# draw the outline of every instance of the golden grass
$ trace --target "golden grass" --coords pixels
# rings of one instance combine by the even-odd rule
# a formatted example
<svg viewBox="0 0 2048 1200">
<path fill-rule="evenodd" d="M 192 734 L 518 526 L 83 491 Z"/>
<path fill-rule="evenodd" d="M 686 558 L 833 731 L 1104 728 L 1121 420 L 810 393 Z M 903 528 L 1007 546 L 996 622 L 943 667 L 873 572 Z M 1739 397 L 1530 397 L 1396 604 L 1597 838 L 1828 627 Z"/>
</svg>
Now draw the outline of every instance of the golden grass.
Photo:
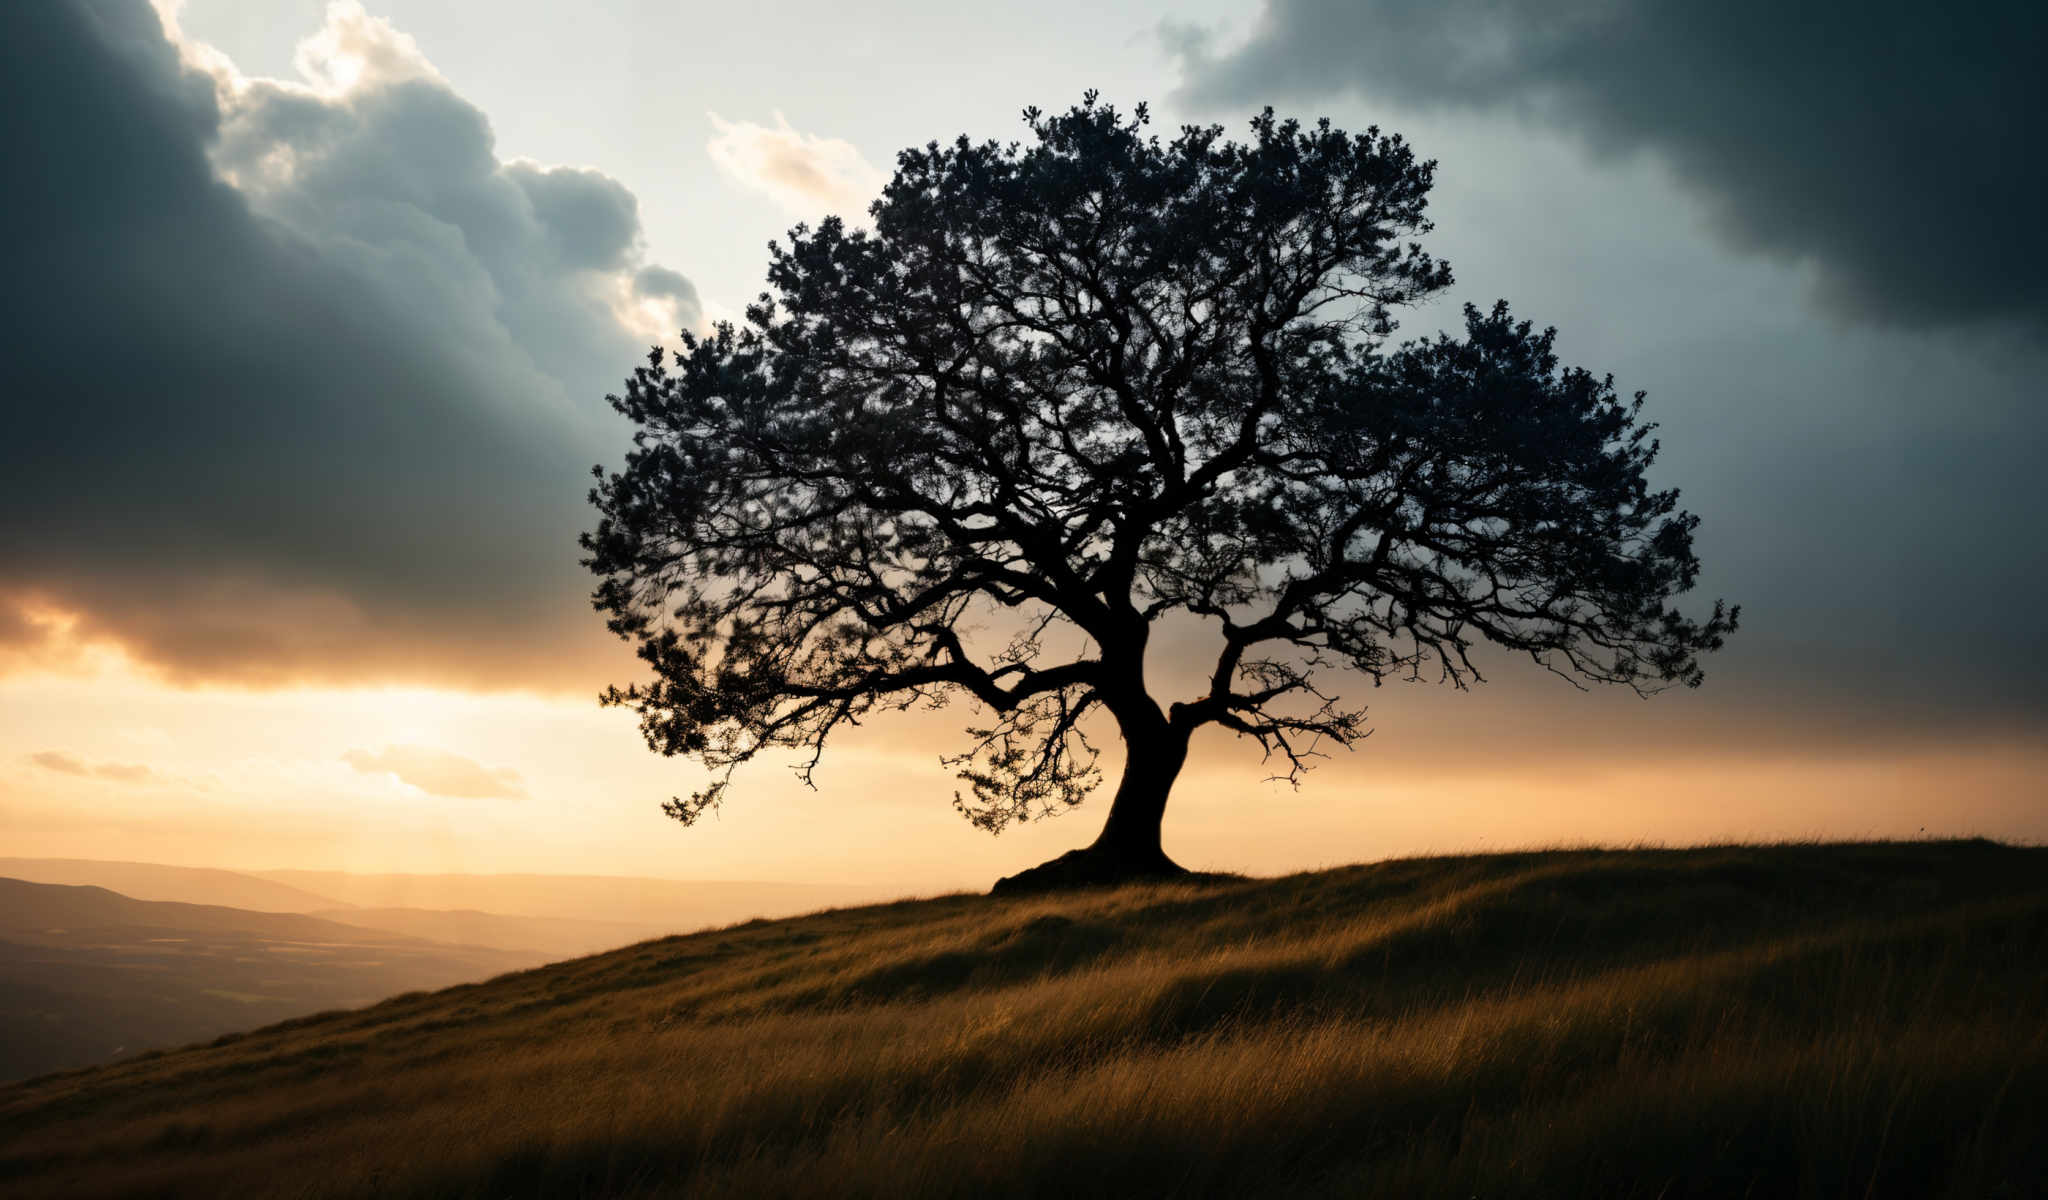
<svg viewBox="0 0 2048 1200">
<path fill-rule="evenodd" d="M 10 1196 L 1301 1196 L 2028 1196 L 2048 1191 L 2048 852 L 1975 842 L 1534 853 L 1394 862 L 1274 880 L 1137 888 L 1051 898 L 942 897 L 693 934 L 0 1091 L 0 1192 Z"/>
</svg>

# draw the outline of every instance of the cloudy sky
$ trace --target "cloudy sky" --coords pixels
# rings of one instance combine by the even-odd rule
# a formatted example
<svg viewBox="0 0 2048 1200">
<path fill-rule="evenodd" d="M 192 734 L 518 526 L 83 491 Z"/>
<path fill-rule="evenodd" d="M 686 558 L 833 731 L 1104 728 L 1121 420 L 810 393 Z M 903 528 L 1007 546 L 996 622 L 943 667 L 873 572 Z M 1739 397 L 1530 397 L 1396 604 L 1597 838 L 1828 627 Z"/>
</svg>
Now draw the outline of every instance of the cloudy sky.
<svg viewBox="0 0 2048 1200">
<path fill-rule="evenodd" d="M 1439 165 L 1431 249 L 1457 268 L 1451 303 L 1500 298 L 1558 330 L 1564 356 L 1647 391 L 1667 449 L 1659 471 L 1701 517 L 1702 594 L 1741 602 L 1745 625 L 1698 692 L 1639 701 L 1504 667 L 1475 694 L 1390 687 L 1372 696 L 1376 734 L 1290 792 L 1226 734 L 1201 744 L 1167 821 L 1168 849 L 1189 865 L 1271 871 L 1402 853 L 1549 842 L 1962 833 L 2048 838 L 2048 558 L 2042 547 L 2048 304 L 2041 6 L 1768 5 L 1748 0 L 1203 0 L 1199 3 L 591 3 L 44 0 L 0 6 L 8 242 L 0 380 L 0 850 L 247 867 L 583 871 L 971 886 L 1093 837 L 1096 810 L 989 838 L 955 817 L 939 754 L 959 748 L 952 713 L 875 723 L 836 751 L 809 793 L 773 762 L 749 769 L 719 820 L 684 830 L 656 810 L 700 776 L 643 750 L 628 715 L 596 709 L 595 690 L 633 672 L 590 608 L 576 547 L 590 465 L 621 458 L 627 434 L 602 400 L 650 343 L 738 312 L 761 288 L 766 242 L 795 221 L 862 211 L 903 146 L 959 135 L 1015 137 L 1023 105 L 1150 101 L 1158 125 L 1242 122 L 1261 107 L 1399 131 Z M 1406 314 L 1416 335 L 1454 321 L 1450 307 Z"/>
</svg>

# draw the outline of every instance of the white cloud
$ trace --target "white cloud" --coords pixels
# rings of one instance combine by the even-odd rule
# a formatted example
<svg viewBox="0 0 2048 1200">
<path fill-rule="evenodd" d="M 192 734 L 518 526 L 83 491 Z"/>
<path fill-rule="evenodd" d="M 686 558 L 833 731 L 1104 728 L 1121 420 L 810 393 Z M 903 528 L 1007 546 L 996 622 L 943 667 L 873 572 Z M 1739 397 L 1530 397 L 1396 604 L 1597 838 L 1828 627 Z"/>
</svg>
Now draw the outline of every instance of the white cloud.
<svg viewBox="0 0 2048 1200">
<path fill-rule="evenodd" d="M 814 223 L 826 214 L 838 215 L 851 224 L 864 223 L 866 210 L 888 180 L 885 173 L 867 161 L 850 142 L 797 132 L 778 111 L 775 128 L 745 121 L 729 121 L 714 113 L 708 114 L 717 132 L 706 145 L 713 162 L 734 181 L 769 198 L 791 215 Z"/>
<path fill-rule="evenodd" d="M 421 51 L 414 39 L 382 19 L 369 16 L 357 0 L 334 0 L 329 4 L 322 29 L 298 43 L 293 57 L 295 67 L 318 92 L 337 97 L 371 82 L 388 83 L 415 78 L 446 82 Z"/>
</svg>

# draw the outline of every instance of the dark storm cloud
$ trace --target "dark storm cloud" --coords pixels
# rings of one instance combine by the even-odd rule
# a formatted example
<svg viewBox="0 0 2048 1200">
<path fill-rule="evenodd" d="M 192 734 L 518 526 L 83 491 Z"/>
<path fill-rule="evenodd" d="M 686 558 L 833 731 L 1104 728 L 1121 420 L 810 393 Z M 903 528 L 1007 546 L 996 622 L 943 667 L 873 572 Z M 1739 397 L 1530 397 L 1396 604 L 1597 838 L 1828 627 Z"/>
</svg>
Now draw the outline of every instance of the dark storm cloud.
<svg viewBox="0 0 2048 1200">
<path fill-rule="evenodd" d="M 519 682 L 556 668 L 591 643 L 574 540 L 589 463 L 614 456 L 621 436 L 600 400 L 658 332 L 637 326 L 652 295 L 679 324 L 697 320 L 694 292 L 681 276 L 642 265 L 634 196 L 602 173 L 499 160 L 487 121 L 384 26 L 339 9 L 339 42 L 364 50 L 362 79 L 324 90 L 257 80 L 230 88 L 183 66 L 145 0 L 62 0 L 0 6 L 0 139 L 11 180 L 0 196 L 11 254 L 0 297 L 6 332 L 0 483 L 0 641 L 48 630 L 51 609 L 76 617 L 75 637 L 111 639 L 178 676 L 247 679 L 400 675 Z"/>
<path fill-rule="evenodd" d="M 675 271 L 657 266 L 648 266 L 635 275 L 635 291 L 642 296 L 670 299 L 685 311 L 696 312 L 700 310 L 699 300 L 694 287 L 687 278 Z"/>
<path fill-rule="evenodd" d="M 2040 149 L 2048 138 L 2048 5 L 2033 0 L 1965 5 L 1830 0 L 1796 5 L 1737 0 L 1268 0 L 1245 45 L 1214 58 L 1185 26 L 1167 26 L 1164 41 L 1187 62 L 1187 97 L 1198 102 L 1278 103 L 1344 91 L 1408 105 L 1511 110 L 1577 132 L 1602 151 L 1653 150 L 1708 202 L 1718 228 L 1744 248 L 1813 263 L 1822 299 L 1841 313 L 1907 325 L 1939 326 L 2010 319 L 2038 334 L 2048 329 L 2048 223 L 2039 219 L 2048 165 Z"/>
<path fill-rule="evenodd" d="M 1874 743 L 2040 732 L 2048 715 L 2048 625 L 2036 601 L 2048 584 L 2038 472 L 2048 448 L 2039 384 L 2048 319 L 2048 230 L 2038 218 L 2048 94 L 2033 63 L 2048 27 L 2048 6 L 1777 5 L 1637 0 L 1269 0 L 1234 49 L 1187 25 L 1161 31 L 1185 66 L 1185 98 L 1222 112 L 1270 102 L 1284 111 L 1343 92 L 1408 115 L 1389 121 L 1436 126 L 1419 149 L 1444 156 L 1433 245 L 1462 269 L 1458 300 L 1513 296 L 1526 315 L 1562 325 L 1568 355 L 1646 389 L 1666 447 L 1660 473 L 1702 517 L 1703 590 L 1744 604 L 1745 627 L 1709 665 L 1705 692 L 1644 710 L 1695 704 L 1759 726 L 1730 745 L 1825 736 Z M 1693 247 L 1691 206 L 1674 206 L 1657 172 L 1555 170 L 1558 139 L 1663 163 L 1743 257 Z M 1832 318 L 1822 320 L 1766 261 L 1804 264 Z M 1453 317 L 1417 313 L 1415 331 Z"/>
</svg>

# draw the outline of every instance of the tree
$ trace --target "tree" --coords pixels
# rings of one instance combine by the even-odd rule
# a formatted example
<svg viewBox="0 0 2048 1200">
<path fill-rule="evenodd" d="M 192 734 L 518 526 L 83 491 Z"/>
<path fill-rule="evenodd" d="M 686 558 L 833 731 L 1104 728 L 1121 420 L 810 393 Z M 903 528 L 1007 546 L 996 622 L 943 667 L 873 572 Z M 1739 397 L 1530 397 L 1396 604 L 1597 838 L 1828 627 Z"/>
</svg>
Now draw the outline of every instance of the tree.
<svg viewBox="0 0 2048 1200">
<path fill-rule="evenodd" d="M 598 607 L 654 674 L 602 699 L 636 711 L 650 747 L 712 767 L 709 787 L 663 807 L 686 823 L 720 803 L 733 769 L 769 747 L 796 749 L 807 784 L 832 733 L 875 712 L 968 699 L 985 715 L 959 759 L 962 813 L 988 831 L 1077 804 L 1100 778 L 1087 718 L 1104 711 L 1124 741 L 1125 765 L 1101 834 L 1092 845 L 1018 878 L 1023 885 L 1172 874 L 1160 820 L 1194 732 L 1212 723 L 1254 740 L 1293 778 L 1328 746 L 1351 746 L 1366 728 L 1328 685 L 1329 668 L 1466 686 L 1482 678 L 1470 652 L 1488 641 L 1573 679 L 1651 690 L 1701 681 L 1700 659 L 1734 629 L 1738 612 L 1719 603 L 1700 621 L 1670 607 L 1695 582 L 1694 517 L 1645 481 L 1658 445 L 1609 379 L 1558 366 L 1551 330 L 1468 306 L 1464 333 L 1392 345 L 1393 312 L 1444 291 L 1452 273 L 1417 245 L 1434 170 L 1396 136 L 1256 117 L 1247 144 L 1196 126 L 1165 143 L 1091 94 L 1060 116 L 1026 109 L 1029 144 L 959 141 L 904 150 L 864 232 L 831 217 L 769 245 L 771 294 L 670 357 L 657 348 L 611 403 L 638 427 L 624 471 L 597 475 L 598 528 L 584 537 Z M 1173 613 L 1205 621 L 1214 651 L 1204 695 L 1164 701 L 1146 680 L 1147 639 Z"/>
</svg>

